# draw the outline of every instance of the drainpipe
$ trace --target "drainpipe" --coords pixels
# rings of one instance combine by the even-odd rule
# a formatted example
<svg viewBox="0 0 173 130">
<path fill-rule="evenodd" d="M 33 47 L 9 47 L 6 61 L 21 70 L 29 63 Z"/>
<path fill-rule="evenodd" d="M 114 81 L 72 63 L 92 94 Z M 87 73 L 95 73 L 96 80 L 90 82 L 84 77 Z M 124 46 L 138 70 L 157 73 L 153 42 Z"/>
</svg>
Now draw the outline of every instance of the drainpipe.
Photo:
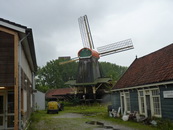
<svg viewBox="0 0 173 130">
<path fill-rule="evenodd" d="M 32 90 L 35 90 L 35 75 L 33 71 L 32 74 Z M 35 111 L 35 95 L 32 91 L 32 108 L 33 106 L 32 110 Z"/>
<path fill-rule="evenodd" d="M 19 81 L 18 96 L 18 104 L 19 102 L 18 107 L 19 107 L 18 111 L 19 125 L 19 130 L 21 130 L 22 123 L 20 122 L 22 122 L 21 119 L 21 59 L 22 45 L 22 41 L 26 39 L 29 35 L 31 33 L 29 33 L 18 42 L 19 52 Z"/>
</svg>

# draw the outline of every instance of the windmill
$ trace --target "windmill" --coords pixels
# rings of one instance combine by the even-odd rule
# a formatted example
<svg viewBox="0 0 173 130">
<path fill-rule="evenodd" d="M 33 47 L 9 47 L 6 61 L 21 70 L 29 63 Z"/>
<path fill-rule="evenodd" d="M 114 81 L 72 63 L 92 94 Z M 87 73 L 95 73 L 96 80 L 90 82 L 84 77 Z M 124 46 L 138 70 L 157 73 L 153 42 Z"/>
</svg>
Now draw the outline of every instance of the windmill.
<svg viewBox="0 0 173 130">
<path fill-rule="evenodd" d="M 82 16 L 78 19 L 81 36 L 83 45 L 83 48 L 79 50 L 78 55 L 79 56 L 68 61 L 60 62 L 60 66 L 61 65 L 65 64 L 79 60 L 78 70 L 76 80 L 71 80 L 65 83 L 67 84 L 74 88 L 75 92 L 76 95 L 81 99 L 101 99 L 102 96 L 109 85 L 110 78 L 104 78 L 101 73 L 98 60 L 102 57 L 105 56 L 124 51 L 129 50 L 134 48 L 131 39 L 129 39 L 117 42 L 103 46 L 97 48 L 98 51 L 95 51 L 92 37 L 89 25 L 88 19 L 86 15 Z"/>
</svg>

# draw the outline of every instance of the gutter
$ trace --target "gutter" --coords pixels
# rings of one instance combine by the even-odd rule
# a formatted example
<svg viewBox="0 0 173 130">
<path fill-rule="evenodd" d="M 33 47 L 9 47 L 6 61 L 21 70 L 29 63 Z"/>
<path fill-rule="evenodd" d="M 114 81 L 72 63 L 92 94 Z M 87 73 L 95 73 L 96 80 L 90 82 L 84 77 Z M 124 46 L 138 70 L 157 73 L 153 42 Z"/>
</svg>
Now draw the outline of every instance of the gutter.
<svg viewBox="0 0 173 130">
<path fill-rule="evenodd" d="M 162 85 L 173 84 L 173 81 L 168 81 L 166 82 L 156 83 L 144 85 L 135 86 L 133 87 L 123 88 L 111 90 L 111 91 L 115 92 L 116 91 L 127 90 L 131 89 L 144 88 L 149 87 Z"/>
<path fill-rule="evenodd" d="M 12 23 L 8 23 L 11 21 L 7 21 L 3 19 L 3 21 L 0 21 L 0 25 L 1 25 L 8 28 L 15 30 L 20 32 L 25 33 L 25 28 L 27 27 L 21 26 L 23 27 L 19 27 L 19 25 L 11 22 Z M 1 20 L 2 20 L 2 19 L 1 18 Z M 16 25 L 13 25 L 14 24 Z"/>
</svg>

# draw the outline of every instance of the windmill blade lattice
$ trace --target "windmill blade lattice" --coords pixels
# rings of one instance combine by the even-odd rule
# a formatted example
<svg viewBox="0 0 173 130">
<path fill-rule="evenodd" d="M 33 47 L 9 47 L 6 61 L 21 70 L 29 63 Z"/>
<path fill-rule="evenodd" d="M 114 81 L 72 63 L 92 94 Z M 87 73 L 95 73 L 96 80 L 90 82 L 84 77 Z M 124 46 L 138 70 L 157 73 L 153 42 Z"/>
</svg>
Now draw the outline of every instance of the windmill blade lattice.
<svg viewBox="0 0 173 130">
<path fill-rule="evenodd" d="M 67 64 L 73 62 L 80 60 L 78 59 L 80 58 L 77 57 L 73 58 L 69 60 L 60 62 L 59 65 Z"/>
<path fill-rule="evenodd" d="M 100 47 L 97 48 L 98 52 L 99 52 L 100 56 L 104 56 L 109 55 L 111 54 L 120 52 L 124 51 L 135 48 L 133 46 L 132 40 L 131 39 L 127 39 L 127 40 L 120 41 L 115 43 L 110 44 Z"/>
<path fill-rule="evenodd" d="M 94 49 L 94 46 L 91 33 L 89 25 L 88 19 L 86 15 L 85 15 L 83 16 L 82 16 L 78 19 L 80 31 L 83 44 L 83 46 L 91 49 Z"/>
</svg>

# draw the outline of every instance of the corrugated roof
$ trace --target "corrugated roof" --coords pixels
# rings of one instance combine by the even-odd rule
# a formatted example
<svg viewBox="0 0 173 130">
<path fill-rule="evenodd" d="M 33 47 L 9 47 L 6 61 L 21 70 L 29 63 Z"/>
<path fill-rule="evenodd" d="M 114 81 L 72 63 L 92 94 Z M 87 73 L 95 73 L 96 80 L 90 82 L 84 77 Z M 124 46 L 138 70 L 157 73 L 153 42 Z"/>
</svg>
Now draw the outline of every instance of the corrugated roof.
<svg viewBox="0 0 173 130">
<path fill-rule="evenodd" d="M 170 44 L 170 45 L 163 48 L 150 54 L 140 58 L 136 58 L 133 63 L 132 63 L 128 69 L 121 78 L 120 78 L 116 84 L 113 88 L 114 89 L 126 88 L 131 87 L 142 85 L 150 84 L 155 83 L 168 81 L 173 80 L 173 44 Z"/>
</svg>

